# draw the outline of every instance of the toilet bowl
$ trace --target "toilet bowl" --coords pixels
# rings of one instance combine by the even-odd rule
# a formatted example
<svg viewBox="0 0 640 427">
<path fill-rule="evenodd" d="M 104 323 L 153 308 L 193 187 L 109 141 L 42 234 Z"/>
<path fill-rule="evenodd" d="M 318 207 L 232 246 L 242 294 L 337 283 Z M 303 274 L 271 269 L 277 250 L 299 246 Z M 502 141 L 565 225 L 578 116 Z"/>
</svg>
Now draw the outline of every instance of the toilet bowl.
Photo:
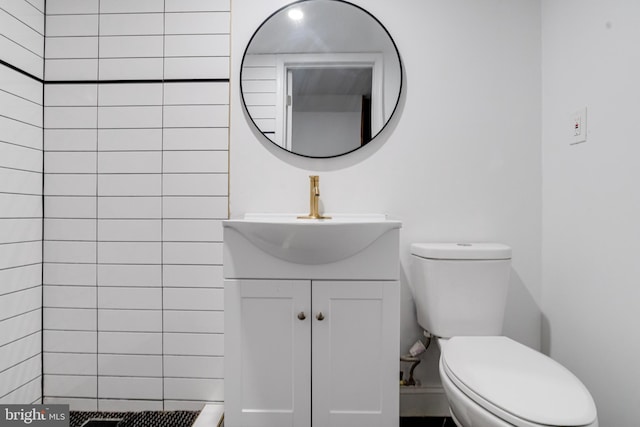
<svg viewBox="0 0 640 427">
<path fill-rule="evenodd" d="M 554 360 L 501 334 L 510 270 L 511 248 L 498 244 L 413 244 L 411 267 L 412 286 L 419 324 L 437 339 L 441 350 L 439 365 L 440 376 L 454 422 L 461 427 L 598 427 L 596 408 L 590 393 L 575 375 Z"/>
<path fill-rule="evenodd" d="M 546 356 L 504 336 L 484 336 L 480 337 L 454 337 L 448 340 L 440 340 L 441 356 L 439 366 L 440 376 L 456 423 L 461 426 L 486 427 L 510 426 L 527 427 L 560 426 L 598 427 L 595 406 L 589 392 L 579 379 L 563 366 Z"/>
</svg>

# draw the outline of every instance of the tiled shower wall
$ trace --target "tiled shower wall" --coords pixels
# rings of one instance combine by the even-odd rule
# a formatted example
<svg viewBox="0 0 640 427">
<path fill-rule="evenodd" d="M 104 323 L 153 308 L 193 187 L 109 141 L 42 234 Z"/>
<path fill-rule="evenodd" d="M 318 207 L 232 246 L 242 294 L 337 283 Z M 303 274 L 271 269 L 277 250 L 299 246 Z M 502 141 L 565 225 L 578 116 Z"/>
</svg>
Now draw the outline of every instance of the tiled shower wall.
<svg viewBox="0 0 640 427">
<path fill-rule="evenodd" d="M 66 402 L 74 409 L 123 410 L 200 408 L 204 402 L 223 401 L 223 342 L 221 220 L 227 217 L 228 194 L 229 0 L 47 0 L 45 113 L 44 324 L 44 402 Z"/>
<path fill-rule="evenodd" d="M 42 195 L 42 83 L 44 47 L 44 0 L 0 0 L 0 403 L 39 403 L 41 396 L 41 325 Z"/>
</svg>

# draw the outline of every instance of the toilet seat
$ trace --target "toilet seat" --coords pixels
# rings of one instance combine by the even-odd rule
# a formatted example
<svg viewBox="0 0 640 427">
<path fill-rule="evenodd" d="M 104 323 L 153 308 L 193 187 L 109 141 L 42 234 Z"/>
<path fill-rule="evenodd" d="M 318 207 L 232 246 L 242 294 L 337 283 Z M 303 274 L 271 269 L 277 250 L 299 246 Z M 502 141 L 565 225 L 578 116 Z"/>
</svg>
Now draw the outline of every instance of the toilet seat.
<svg viewBox="0 0 640 427">
<path fill-rule="evenodd" d="M 595 404 L 586 388 L 570 371 L 548 357 L 508 338 L 497 336 L 486 336 L 482 337 L 454 337 L 448 340 L 442 350 L 441 371 L 453 385 L 474 402 L 500 419 L 518 427 L 545 426 L 597 426 L 597 420 Z"/>
</svg>

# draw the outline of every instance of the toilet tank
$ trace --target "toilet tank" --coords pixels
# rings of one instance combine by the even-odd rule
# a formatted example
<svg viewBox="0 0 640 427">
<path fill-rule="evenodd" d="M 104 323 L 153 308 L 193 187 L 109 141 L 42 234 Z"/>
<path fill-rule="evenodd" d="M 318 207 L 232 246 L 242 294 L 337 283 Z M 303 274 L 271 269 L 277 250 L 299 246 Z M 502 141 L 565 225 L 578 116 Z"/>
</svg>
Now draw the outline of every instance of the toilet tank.
<svg viewBox="0 0 640 427">
<path fill-rule="evenodd" d="M 427 331 L 436 336 L 447 338 L 455 336 L 501 335 L 509 281 L 511 258 L 511 248 L 503 244 L 491 243 L 417 243 L 411 245 L 411 280 L 416 307 L 418 323 Z"/>
</svg>

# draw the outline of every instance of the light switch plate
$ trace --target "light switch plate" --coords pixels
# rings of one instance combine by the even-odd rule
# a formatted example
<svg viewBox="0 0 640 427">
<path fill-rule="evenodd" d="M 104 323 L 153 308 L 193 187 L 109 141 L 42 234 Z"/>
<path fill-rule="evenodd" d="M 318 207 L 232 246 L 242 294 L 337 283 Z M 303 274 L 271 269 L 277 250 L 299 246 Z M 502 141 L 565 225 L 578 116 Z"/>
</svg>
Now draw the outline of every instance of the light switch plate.
<svg viewBox="0 0 640 427">
<path fill-rule="evenodd" d="M 570 126 L 570 143 L 571 145 L 587 141 L 587 108 L 585 107 L 581 109 L 576 111 L 571 115 Z"/>
</svg>

